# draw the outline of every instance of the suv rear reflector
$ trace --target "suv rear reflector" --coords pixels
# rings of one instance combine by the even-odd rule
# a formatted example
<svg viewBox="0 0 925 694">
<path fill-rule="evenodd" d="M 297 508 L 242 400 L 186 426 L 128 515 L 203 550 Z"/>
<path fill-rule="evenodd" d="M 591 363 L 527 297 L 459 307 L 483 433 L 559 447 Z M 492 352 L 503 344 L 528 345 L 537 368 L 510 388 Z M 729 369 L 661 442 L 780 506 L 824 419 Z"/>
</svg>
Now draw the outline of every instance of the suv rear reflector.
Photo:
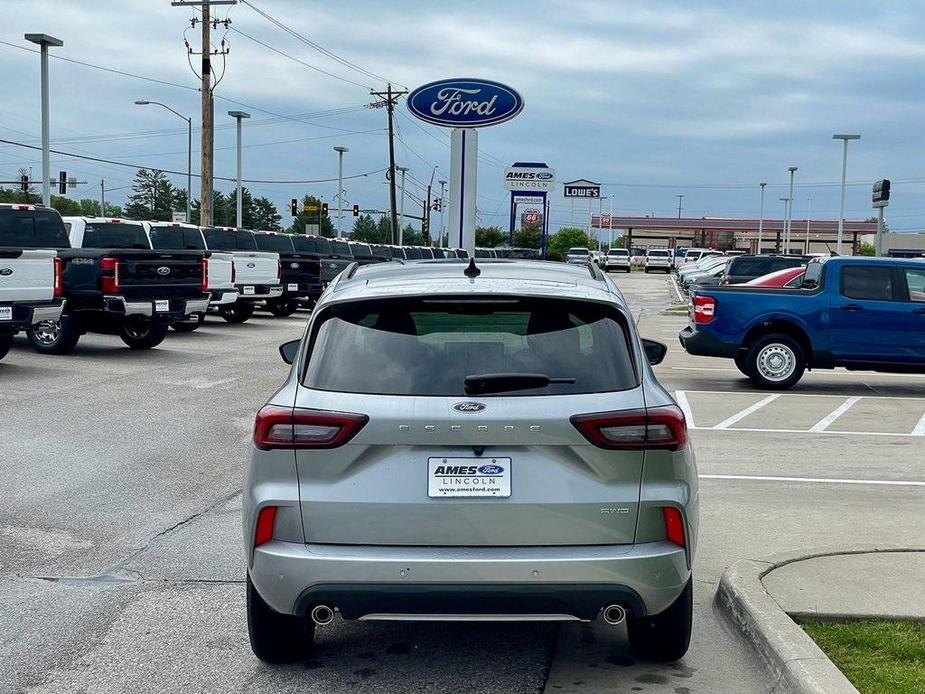
<svg viewBox="0 0 925 694">
<path fill-rule="evenodd" d="M 695 295 L 693 300 L 694 310 L 694 320 L 696 324 L 705 324 L 711 322 L 715 316 L 716 305 L 716 301 L 714 297 L 701 295 Z"/>
<path fill-rule="evenodd" d="M 254 542 L 254 546 L 257 547 L 271 540 L 273 536 L 273 532 L 277 510 L 277 506 L 266 506 L 259 511 L 255 528 Z"/>
<path fill-rule="evenodd" d="M 686 547 L 686 539 L 683 518 L 680 511 L 676 508 L 672 507 L 663 507 L 662 510 L 666 531 L 667 540 L 682 547 Z"/>
<path fill-rule="evenodd" d="M 369 420 L 368 416 L 359 414 L 279 407 L 272 405 L 267 405 L 260 410 L 256 416 L 253 440 L 256 447 L 262 450 L 315 448 L 319 449 L 339 447 L 352 439 Z"/>
<path fill-rule="evenodd" d="M 681 449 L 687 442 L 687 428 L 683 413 L 677 407 L 670 406 L 641 410 L 595 413 L 571 416 L 570 421 L 589 442 L 601 448 L 619 450 L 657 449 L 675 451 Z"/>
</svg>

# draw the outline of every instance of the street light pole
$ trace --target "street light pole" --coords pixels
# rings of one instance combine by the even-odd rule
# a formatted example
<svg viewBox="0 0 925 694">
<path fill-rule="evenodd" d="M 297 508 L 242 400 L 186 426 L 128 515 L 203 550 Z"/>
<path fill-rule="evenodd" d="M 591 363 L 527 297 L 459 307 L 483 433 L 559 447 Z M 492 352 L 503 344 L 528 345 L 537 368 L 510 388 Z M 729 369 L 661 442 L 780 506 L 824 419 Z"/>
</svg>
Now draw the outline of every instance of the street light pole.
<svg viewBox="0 0 925 694">
<path fill-rule="evenodd" d="M 792 224 L 793 198 L 794 174 L 798 167 L 792 166 L 787 168 L 790 173 L 790 180 L 788 198 L 788 205 L 786 223 L 786 244 L 788 252 L 789 252 L 792 239 Z"/>
<path fill-rule="evenodd" d="M 397 233 L 398 243 L 399 247 L 403 245 L 403 235 L 404 217 L 403 213 L 405 196 L 405 175 L 409 168 L 407 167 L 397 166 L 395 169 L 401 173 L 400 192 L 398 219 L 398 228 Z"/>
<path fill-rule="evenodd" d="M 243 202 L 242 179 L 242 119 L 250 118 L 250 114 L 242 111 L 229 111 L 228 115 L 236 119 L 236 158 L 237 180 L 236 209 L 236 227 L 240 229 L 243 225 Z"/>
<path fill-rule="evenodd" d="M 763 232 L 763 220 L 764 202 L 765 188 L 768 184 L 765 182 L 760 183 L 760 200 L 759 223 L 758 229 L 757 250 L 756 252 L 759 256 L 761 253 Z"/>
<path fill-rule="evenodd" d="M 786 222 L 788 211 L 788 204 L 790 199 L 787 197 L 782 197 L 778 199 L 784 203 L 784 209 L 783 230 L 782 234 L 784 243 L 783 246 L 783 253 L 787 253 L 786 246 Z"/>
<path fill-rule="evenodd" d="M 343 156 L 345 152 L 349 151 L 347 147 L 341 146 L 334 146 L 334 151 L 338 152 L 338 190 L 337 194 L 338 204 L 338 210 L 336 234 L 337 238 L 342 238 L 342 214 L 343 202 L 342 197 L 343 189 L 342 185 L 343 177 Z"/>
<path fill-rule="evenodd" d="M 810 196 L 807 200 L 808 205 L 807 212 L 806 231 L 806 235 L 804 245 L 804 255 L 809 255 L 810 233 L 810 220 L 812 208 L 812 199 Z"/>
<path fill-rule="evenodd" d="M 678 219 L 681 219 L 682 213 L 682 201 L 685 196 L 684 194 L 679 194 L 677 195 L 678 199 Z"/>
<path fill-rule="evenodd" d="M 134 105 L 158 105 L 168 110 L 187 122 L 188 128 L 188 154 L 187 175 L 186 198 L 186 222 L 191 224 L 191 158 L 192 136 L 192 118 L 184 116 L 172 108 L 160 102 L 145 100 L 136 100 Z"/>
<path fill-rule="evenodd" d="M 441 179 L 439 183 L 441 187 L 440 204 L 440 221 L 441 227 L 440 244 L 442 247 L 444 242 L 443 240 L 446 234 L 444 222 L 445 188 L 447 181 Z"/>
<path fill-rule="evenodd" d="M 839 139 L 843 141 L 843 153 L 842 172 L 840 202 L 840 210 L 838 223 L 836 249 L 836 253 L 841 255 L 842 251 L 843 232 L 845 211 L 846 178 L 847 166 L 848 140 L 858 140 L 862 137 L 858 134 L 834 134 L 832 139 Z"/>
<path fill-rule="evenodd" d="M 43 205 L 49 208 L 51 203 L 50 180 L 50 149 L 49 98 L 48 60 L 48 47 L 63 47 L 63 41 L 46 34 L 30 34 L 23 35 L 25 39 L 40 46 L 41 60 L 41 108 L 42 130 L 42 187 Z"/>
</svg>

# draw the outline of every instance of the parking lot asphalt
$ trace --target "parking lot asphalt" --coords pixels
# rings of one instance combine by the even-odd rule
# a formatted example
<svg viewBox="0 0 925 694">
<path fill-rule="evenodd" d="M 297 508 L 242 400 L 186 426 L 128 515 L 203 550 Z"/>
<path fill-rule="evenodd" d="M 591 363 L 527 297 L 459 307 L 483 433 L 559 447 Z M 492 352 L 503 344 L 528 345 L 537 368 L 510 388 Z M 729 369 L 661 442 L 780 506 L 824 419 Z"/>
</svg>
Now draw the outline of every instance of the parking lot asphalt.
<svg viewBox="0 0 925 694">
<path fill-rule="evenodd" d="M 616 276 L 644 336 L 664 340 L 672 351 L 655 372 L 688 409 L 701 477 L 701 530 L 695 566 L 695 623 L 691 650 L 682 662 L 667 666 L 635 662 L 621 629 L 601 625 L 340 623 L 318 631 L 316 652 L 304 664 L 271 668 L 253 658 L 247 642 L 243 595 L 244 566 L 239 521 L 241 483 L 253 415 L 287 373 L 276 345 L 300 335 L 307 313 L 280 320 L 259 315 L 244 325 L 229 325 L 213 317 L 195 334 L 173 334 L 156 350 L 132 353 L 115 337 L 86 335 L 71 357 L 44 357 L 31 352 L 21 338 L 0 365 L 0 495 L 0 662 L 0 691 L 61 692 L 400 692 L 765 692 L 774 686 L 750 650 L 714 608 L 715 588 L 724 567 L 754 553 L 879 542 L 925 545 L 925 526 L 910 521 L 925 503 L 924 377 L 841 372 L 809 372 L 795 389 L 775 398 L 754 389 L 730 362 L 688 356 L 675 338 L 687 317 L 664 311 L 678 299 L 667 277 L 637 274 Z"/>
</svg>

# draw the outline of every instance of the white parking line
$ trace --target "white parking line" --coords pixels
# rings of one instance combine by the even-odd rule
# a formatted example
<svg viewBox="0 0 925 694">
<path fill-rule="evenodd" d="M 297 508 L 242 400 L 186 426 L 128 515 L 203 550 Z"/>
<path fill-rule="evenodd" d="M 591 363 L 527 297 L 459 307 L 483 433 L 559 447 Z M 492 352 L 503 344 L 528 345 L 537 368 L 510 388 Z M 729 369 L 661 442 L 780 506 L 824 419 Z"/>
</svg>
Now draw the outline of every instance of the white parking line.
<svg viewBox="0 0 925 694">
<path fill-rule="evenodd" d="M 675 392 L 675 398 L 684 415 L 687 422 L 688 428 L 694 429 L 697 428 L 695 424 L 692 411 L 685 392 L 680 390 Z"/>
<path fill-rule="evenodd" d="M 817 436 L 823 435 L 836 436 L 869 436 L 892 437 L 911 437 L 916 436 L 920 438 L 923 434 L 885 432 L 877 431 L 830 431 L 816 432 L 806 429 L 790 429 L 756 428 L 739 427 L 726 429 L 716 429 L 712 427 L 689 427 L 687 428 L 699 431 L 715 431 L 745 433 L 801 434 Z"/>
<path fill-rule="evenodd" d="M 792 482 L 816 484 L 866 485 L 879 486 L 902 486 L 925 487 L 925 481 L 893 480 L 874 480 L 827 478 L 809 478 L 774 476 L 734 475 L 708 474 L 702 474 L 697 477 L 701 479 L 732 480 L 765 481 L 780 482 Z"/>
<path fill-rule="evenodd" d="M 820 420 L 809 429 L 813 432 L 823 432 L 840 417 L 852 407 L 856 403 L 862 398 L 859 397 L 848 397 L 840 406 Z"/>
<path fill-rule="evenodd" d="M 779 398 L 781 394 L 775 394 L 766 397 L 746 408 L 736 413 L 711 428 L 715 429 L 727 429 L 732 425 L 750 415 Z"/>
<path fill-rule="evenodd" d="M 733 390 L 684 390 L 685 394 L 696 394 L 719 395 L 727 396 L 731 394 L 738 395 L 764 395 L 767 391 Z M 915 396 L 868 395 L 862 395 L 863 399 L 905 400 L 918 401 L 925 401 L 925 397 Z M 788 398 L 794 397 L 811 398 L 825 397 L 828 398 L 837 397 L 844 394 L 834 393 L 792 393 L 788 392 L 779 394 Z"/>
<path fill-rule="evenodd" d="M 737 368 L 715 367 L 694 367 L 672 366 L 668 369 L 687 371 L 708 371 L 741 373 Z M 877 377 L 910 378 L 925 378 L 925 374 L 892 373 L 884 372 L 862 372 L 871 375 L 876 375 Z M 822 370 L 818 370 L 812 373 L 839 376 L 849 376 L 857 379 L 860 372 L 854 371 Z"/>
<path fill-rule="evenodd" d="M 679 301 L 679 303 L 684 304 L 685 302 L 677 282 L 676 276 L 672 275 L 674 274 L 670 275 L 671 279 L 671 285 L 674 289 Z"/>
</svg>

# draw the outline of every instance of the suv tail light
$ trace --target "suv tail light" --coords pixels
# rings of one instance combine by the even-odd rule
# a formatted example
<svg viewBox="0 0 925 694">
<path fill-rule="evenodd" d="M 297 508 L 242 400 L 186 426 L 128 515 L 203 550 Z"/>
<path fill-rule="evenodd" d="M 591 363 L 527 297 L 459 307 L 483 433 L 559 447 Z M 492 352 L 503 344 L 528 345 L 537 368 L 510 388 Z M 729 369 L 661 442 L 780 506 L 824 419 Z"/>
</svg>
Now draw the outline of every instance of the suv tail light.
<svg viewBox="0 0 925 694">
<path fill-rule="evenodd" d="M 571 416 L 570 421 L 589 442 L 601 448 L 616 450 L 632 450 L 655 449 L 675 451 L 683 447 L 688 439 L 686 422 L 680 409 L 672 406 L 639 410 L 596 413 Z"/>
<path fill-rule="evenodd" d="M 679 509 L 672 507 L 663 507 L 662 512 L 665 525 L 667 540 L 682 547 L 686 547 L 686 538 L 683 518 Z"/>
<path fill-rule="evenodd" d="M 101 280 L 101 289 L 104 294 L 114 294 L 119 292 L 119 260 L 111 257 L 104 257 L 100 260 Z"/>
<path fill-rule="evenodd" d="M 705 324 L 711 322 L 715 316 L 716 306 L 716 301 L 714 297 L 702 295 L 694 295 L 693 303 L 694 305 L 694 320 L 696 324 Z"/>
<path fill-rule="evenodd" d="M 208 272 L 208 259 L 204 257 L 201 261 L 201 292 L 207 293 L 209 289 Z"/>
<path fill-rule="evenodd" d="M 54 257 L 54 269 L 53 298 L 59 298 L 63 296 L 63 260 L 59 257 Z"/>
<path fill-rule="evenodd" d="M 281 407 L 268 404 L 260 410 L 256 416 L 253 440 L 256 447 L 262 450 L 281 449 L 302 449 L 306 448 L 325 449 L 340 447 L 352 439 L 369 420 L 368 416 L 359 414 Z"/>
</svg>

